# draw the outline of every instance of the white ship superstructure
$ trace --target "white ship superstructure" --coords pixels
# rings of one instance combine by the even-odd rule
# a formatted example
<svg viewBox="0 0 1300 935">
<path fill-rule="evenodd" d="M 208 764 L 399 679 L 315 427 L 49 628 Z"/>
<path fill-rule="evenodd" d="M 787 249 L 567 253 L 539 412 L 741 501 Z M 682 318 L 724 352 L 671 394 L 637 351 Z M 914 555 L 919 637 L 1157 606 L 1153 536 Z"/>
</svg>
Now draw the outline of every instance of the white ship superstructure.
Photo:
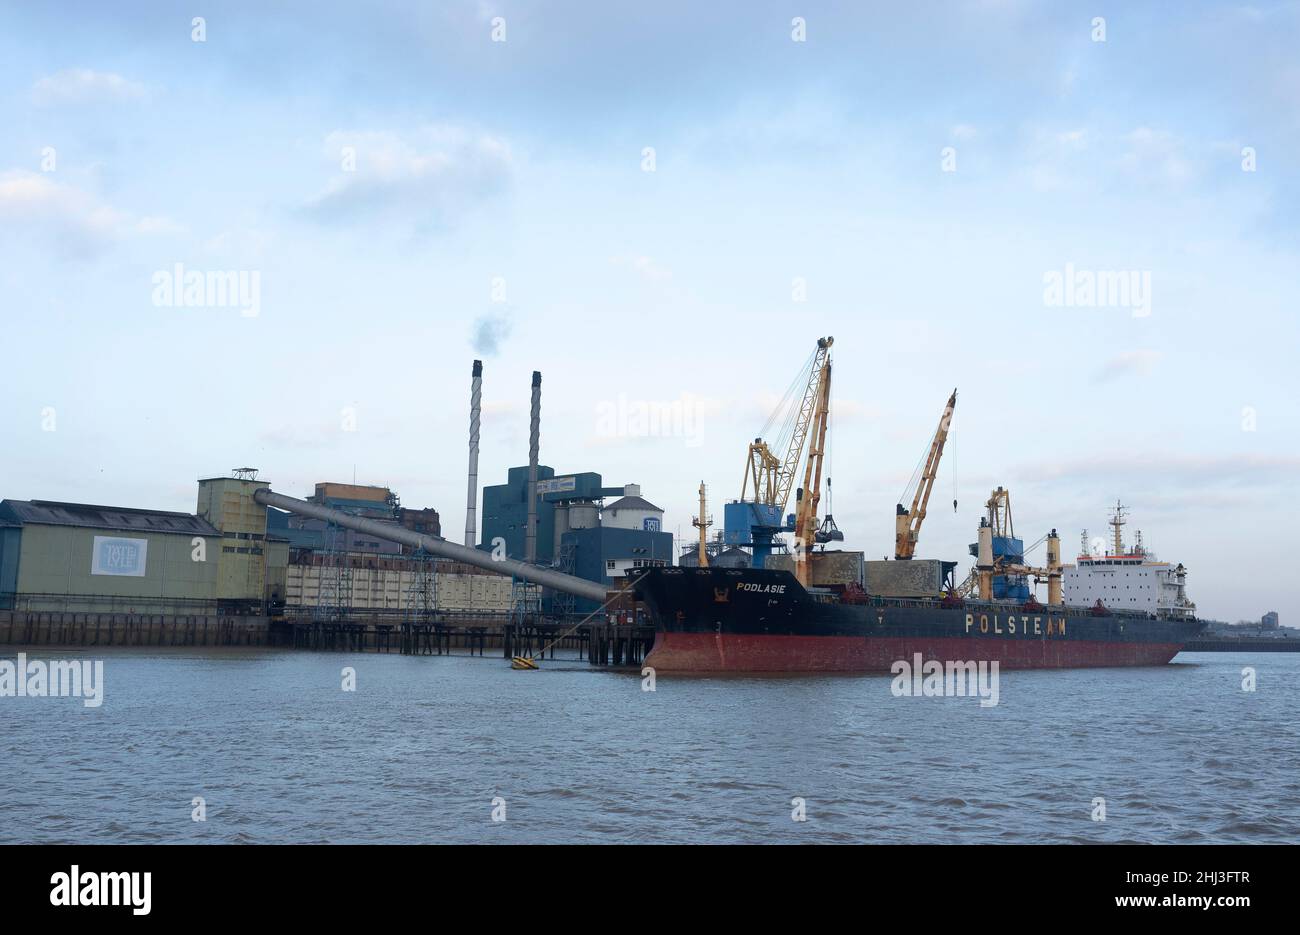
<svg viewBox="0 0 1300 935">
<path fill-rule="evenodd" d="M 1140 530 L 1136 535 L 1136 543 L 1131 549 L 1126 547 L 1122 535 L 1122 527 L 1127 521 L 1124 507 L 1119 502 L 1109 523 L 1113 528 L 1112 549 L 1100 548 L 1091 543 L 1085 530 L 1082 537 L 1082 550 L 1075 565 L 1064 566 L 1063 587 L 1065 604 L 1092 607 L 1099 601 L 1107 608 L 1140 611 L 1163 617 L 1185 618 L 1195 616 L 1195 604 L 1187 598 L 1185 587 L 1186 568 L 1180 564 L 1174 566 L 1162 561 L 1144 547 Z"/>
</svg>

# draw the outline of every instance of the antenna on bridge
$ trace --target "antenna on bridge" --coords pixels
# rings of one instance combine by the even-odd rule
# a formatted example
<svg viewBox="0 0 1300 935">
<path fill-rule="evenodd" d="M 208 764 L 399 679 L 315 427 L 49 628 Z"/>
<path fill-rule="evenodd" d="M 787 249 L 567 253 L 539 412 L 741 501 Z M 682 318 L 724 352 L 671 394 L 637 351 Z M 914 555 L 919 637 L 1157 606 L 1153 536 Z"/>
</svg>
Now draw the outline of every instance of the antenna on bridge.
<svg viewBox="0 0 1300 935">
<path fill-rule="evenodd" d="M 1126 509 L 1121 502 L 1117 500 L 1112 519 L 1108 523 L 1113 527 L 1114 545 L 1114 554 L 1119 555 L 1124 553 L 1121 527 L 1127 522 L 1126 518 Z"/>
</svg>

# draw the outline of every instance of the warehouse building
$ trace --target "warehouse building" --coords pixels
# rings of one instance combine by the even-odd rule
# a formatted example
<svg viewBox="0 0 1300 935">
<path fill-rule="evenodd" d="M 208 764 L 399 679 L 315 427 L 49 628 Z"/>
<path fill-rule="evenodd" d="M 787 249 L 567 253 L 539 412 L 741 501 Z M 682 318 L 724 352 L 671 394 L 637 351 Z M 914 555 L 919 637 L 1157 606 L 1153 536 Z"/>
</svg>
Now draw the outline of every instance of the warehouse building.
<svg viewBox="0 0 1300 935">
<path fill-rule="evenodd" d="M 399 525 L 426 535 L 441 537 L 439 513 L 433 509 L 410 509 L 402 507 L 396 494 L 389 487 L 324 482 L 315 484 L 315 492 L 306 498 L 309 502 L 377 521 Z M 326 536 L 328 525 L 325 521 L 269 508 L 267 512 L 268 528 L 288 539 L 291 549 L 321 550 L 327 547 Z M 345 551 L 390 554 L 401 554 L 410 548 L 349 529 L 336 529 L 337 543 L 331 544 Z"/>
<path fill-rule="evenodd" d="M 511 579 L 457 563 L 412 554 L 412 548 L 351 529 L 332 527 L 324 521 L 266 508 L 267 527 L 287 539 L 290 546 L 284 593 L 284 612 L 293 617 L 321 616 L 324 606 L 332 601 L 344 607 L 348 617 L 401 618 L 417 609 L 447 616 L 508 613 L 511 607 Z M 321 481 L 307 501 L 429 536 L 441 536 L 439 513 L 435 510 L 403 508 L 396 493 L 387 487 Z"/>
<path fill-rule="evenodd" d="M 403 618 L 415 607 L 449 617 L 508 613 L 513 608 L 512 579 L 463 564 L 413 553 L 410 547 L 258 505 L 252 494 L 270 483 L 248 468 L 226 476 L 199 479 L 195 513 L 37 500 L 0 500 L 0 610 L 47 612 L 175 615 L 316 617 L 327 600 L 348 616 Z M 544 511 L 551 531 L 559 508 L 563 532 L 567 532 L 571 505 L 579 526 L 563 548 L 583 559 L 583 573 L 594 580 L 621 572 L 625 562 L 668 559 L 671 537 L 648 544 L 637 529 L 601 529 L 592 497 L 625 490 L 603 491 L 598 475 L 586 475 L 581 483 L 562 477 Z M 441 532 L 437 510 L 404 508 L 390 488 L 322 482 L 308 500 L 436 537 Z M 659 522 L 654 510 L 629 502 L 619 509 L 623 524 Z M 520 553 L 524 520 L 517 519 L 516 528 Z M 549 536 L 548 562 L 557 538 Z M 614 554 L 621 558 L 606 569 L 606 563 Z M 590 520 L 583 512 L 591 504 Z"/>
<path fill-rule="evenodd" d="M 353 616 L 398 618 L 423 607 L 424 562 L 410 556 L 355 553 L 347 555 L 348 568 L 344 599 Z M 459 617 L 487 614 L 505 614 L 511 610 L 512 581 L 509 577 L 485 573 L 476 568 L 438 559 L 428 562 L 432 577 L 429 593 L 429 607 L 435 613 Z M 326 565 L 323 553 L 294 553 L 288 568 L 285 595 L 285 611 L 289 616 L 308 617 L 316 615 L 325 597 L 322 593 L 322 581 L 338 580 L 336 570 Z"/>
<path fill-rule="evenodd" d="M 288 543 L 266 538 L 264 509 L 252 502 L 251 492 L 258 484 L 236 478 L 211 478 L 200 481 L 196 514 L 37 500 L 0 500 L 0 608 L 14 610 L 175 614 L 261 614 L 277 586 L 282 590 Z"/>
</svg>

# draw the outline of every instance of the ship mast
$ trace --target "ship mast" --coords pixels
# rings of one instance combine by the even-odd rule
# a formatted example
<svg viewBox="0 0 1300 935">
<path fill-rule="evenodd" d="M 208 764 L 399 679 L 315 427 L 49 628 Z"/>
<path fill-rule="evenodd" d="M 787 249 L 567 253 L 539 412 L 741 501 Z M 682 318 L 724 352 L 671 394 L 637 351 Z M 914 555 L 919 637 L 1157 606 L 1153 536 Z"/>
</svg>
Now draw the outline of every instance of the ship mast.
<svg viewBox="0 0 1300 935">
<path fill-rule="evenodd" d="M 1126 522 L 1125 515 L 1126 517 L 1125 509 L 1120 501 L 1117 500 L 1116 506 L 1112 517 L 1109 523 L 1113 528 L 1114 544 L 1114 553 L 1116 556 L 1124 554 L 1124 548 L 1122 538 L 1122 527 Z"/>
<path fill-rule="evenodd" d="M 692 524 L 699 529 L 698 556 L 699 567 L 708 567 L 709 563 L 706 546 L 707 540 L 707 529 L 712 523 L 712 518 L 706 514 L 706 486 L 702 480 L 699 489 L 699 510 L 698 517 L 692 520 Z"/>
</svg>

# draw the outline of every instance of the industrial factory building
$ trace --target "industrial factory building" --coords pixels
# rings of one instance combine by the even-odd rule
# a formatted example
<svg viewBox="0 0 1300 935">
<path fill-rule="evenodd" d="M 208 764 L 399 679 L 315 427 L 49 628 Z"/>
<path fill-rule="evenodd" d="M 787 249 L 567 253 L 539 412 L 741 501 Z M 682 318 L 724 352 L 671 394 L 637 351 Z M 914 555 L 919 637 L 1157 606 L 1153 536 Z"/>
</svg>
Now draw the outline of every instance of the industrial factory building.
<svg viewBox="0 0 1300 935">
<path fill-rule="evenodd" d="M 639 484 L 606 487 L 599 473 L 586 472 L 557 476 L 550 466 L 537 465 L 536 562 L 594 582 L 611 585 L 633 568 L 673 564 L 673 535 L 663 531 L 663 511 L 641 496 Z M 525 558 L 527 545 L 529 466 L 509 468 L 506 483 L 483 487 L 481 550 L 504 548 L 507 558 Z M 597 608 L 595 602 L 563 596 L 547 595 L 543 607 L 551 613 L 587 613 Z"/>
<path fill-rule="evenodd" d="M 196 514 L 35 500 L 0 500 L 0 609 L 79 612 L 117 612 L 141 614 L 260 614 L 275 588 L 282 584 L 288 549 L 286 542 L 266 537 L 265 511 L 251 501 L 254 482 L 237 478 L 211 478 L 200 481 Z"/>
<path fill-rule="evenodd" d="M 328 590 L 328 601 L 362 615 L 402 615 L 416 599 L 430 610 L 457 613 L 504 613 L 510 609 L 511 579 L 453 563 L 405 554 L 401 545 L 260 506 L 253 499 L 253 491 L 269 484 L 247 469 L 232 476 L 199 480 L 196 512 L 187 513 L 35 500 L 0 500 L 0 610 L 85 613 L 315 616 Z M 440 533 L 437 511 L 405 509 L 387 488 L 321 483 L 309 500 L 432 535 Z"/>
<path fill-rule="evenodd" d="M 252 493 L 270 484 L 246 468 L 227 476 L 200 479 L 195 513 L 31 500 L 0 500 L 0 610 L 89 613 L 401 618 L 414 612 L 455 616 L 507 614 L 517 605 L 516 583 L 509 577 L 422 553 L 389 540 L 257 504 Z M 599 583 L 610 583 L 638 566 L 672 564 L 672 536 L 662 531 L 662 510 L 641 497 L 638 486 L 604 487 L 598 473 L 561 476 L 539 466 L 537 561 Z M 437 510 L 403 508 L 396 494 L 385 487 L 320 482 L 307 501 L 434 537 L 442 533 Z M 528 468 L 511 468 L 506 484 L 483 489 L 483 549 L 503 540 L 509 557 L 522 557 L 526 546 Z M 547 593 L 544 610 L 555 613 L 590 612 L 597 604 Z"/>
<path fill-rule="evenodd" d="M 276 618 L 334 624 L 364 622 L 430 624 L 452 617 L 590 613 L 603 604 L 606 589 L 641 567 L 673 564 L 673 536 L 663 530 L 663 510 L 642 496 L 638 484 L 607 487 L 595 471 L 557 476 L 553 468 L 538 464 L 541 373 L 532 373 L 529 466 L 509 468 L 505 484 L 483 487 L 481 511 L 478 502 L 478 445 L 483 365 L 477 360 L 472 367 L 465 546 L 460 553 L 446 548 L 437 510 L 406 508 L 388 487 L 321 482 L 305 501 L 274 493 L 253 467 L 199 480 L 194 514 L 81 504 L 10 500 L 0 501 L 0 610 L 26 614 L 104 614 Z"/>
<path fill-rule="evenodd" d="M 433 509 L 414 510 L 402 507 L 397 496 L 388 487 L 334 483 L 317 483 L 314 494 L 306 498 L 310 502 L 356 515 L 388 522 L 395 520 L 399 525 L 427 535 L 441 536 L 440 515 Z M 292 549 L 323 550 L 326 546 L 328 524 L 321 520 L 270 510 L 268 514 L 268 526 L 289 541 Z M 401 554 L 403 547 L 397 543 L 363 535 L 347 529 L 339 529 L 336 546 L 343 551 Z"/>
<path fill-rule="evenodd" d="M 413 553 L 411 548 L 380 537 L 330 525 L 324 521 L 265 508 L 268 528 L 288 542 L 289 550 L 283 593 L 284 612 L 290 617 L 307 618 L 319 616 L 393 618 L 419 614 L 467 615 L 507 613 L 511 606 L 511 579 L 431 556 Z M 321 482 L 307 502 L 433 537 L 442 535 L 438 511 L 403 507 L 397 494 L 388 487 Z"/>
</svg>

